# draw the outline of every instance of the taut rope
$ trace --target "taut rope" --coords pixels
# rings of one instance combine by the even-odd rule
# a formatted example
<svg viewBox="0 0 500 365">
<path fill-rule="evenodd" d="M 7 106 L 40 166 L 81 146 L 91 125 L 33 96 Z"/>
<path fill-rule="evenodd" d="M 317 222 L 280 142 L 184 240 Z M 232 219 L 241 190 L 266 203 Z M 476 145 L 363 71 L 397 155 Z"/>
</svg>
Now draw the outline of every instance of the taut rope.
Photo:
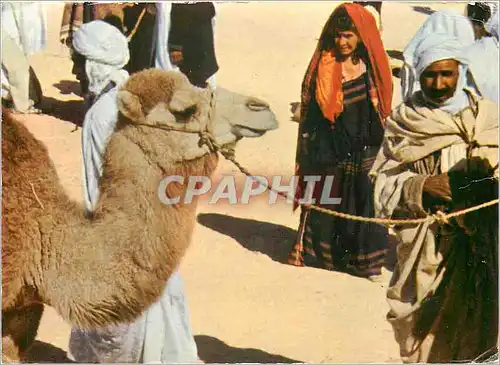
<svg viewBox="0 0 500 365">
<path fill-rule="evenodd" d="M 207 145 L 211 152 L 218 152 L 225 158 L 230 161 L 244 174 L 252 178 L 256 181 L 265 186 L 267 190 L 272 192 L 285 198 L 290 199 L 304 207 L 343 219 L 379 224 L 385 226 L 409 224 L 419 224 L 428 222 L 430 224 L 436 222 L 440 224 L 447 224 L 449 220 L 499 203 L 499 199 L 495 199 L 472 207 L 446 214 L 441 211 L 435 213 L 424 218 L 412 219 L 392 219 L 363 217 L 339 212 L 324 208 L 311 204 L 302 204 L 294 197 L 288 194 L 277 191 L 265 183 L 258 179 L 236 160 L 234 148 L 227 148 L 219 145 L 216 141 L 214 136 L 210 130 L 213 118 L 214 100 L 214 92 L 212 92 L 210 104 L 209 121 L 206 130 L 185 128 L 179 128 L 171 126 L 159 126 L 147 125 L 151 127 L 166 130 L 197 134 L 200 136 L 200 146 Z"/>
</svg>

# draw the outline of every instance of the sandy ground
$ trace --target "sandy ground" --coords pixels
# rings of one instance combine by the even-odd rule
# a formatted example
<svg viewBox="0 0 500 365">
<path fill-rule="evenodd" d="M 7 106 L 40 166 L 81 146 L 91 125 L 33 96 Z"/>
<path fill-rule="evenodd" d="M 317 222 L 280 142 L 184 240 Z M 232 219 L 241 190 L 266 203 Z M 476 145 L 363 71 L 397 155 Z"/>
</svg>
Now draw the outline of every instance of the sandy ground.
<svg viewBox="0 0 500 365">
<path fill-rule="evenodd" d="M 270 206 L 261 198 L 243 206 L 213 205 L 201 204 L 193 242 L 180 268 L 189 301 L 192 323 L 201 359 L 206 362 L 399 362 L 398 349 L 390 326 L 385 319 L 388 308 L 385 298 L 386 283 L 375 283 L 343 274 L 310 268 L 298 268 L 283 264 L 295 235 L 299 216 L 285 203 Z M 290 121 L 289 103 L 299 100 L 301 81 L 323 25 L 337 2 L 219 3 L 218 6 L 216 51 L 220 67 L 217 77 L 218 84 L 232 90 L 262 97 L 270 103 L 280 122 L 280 128 L 259 139 L 243 140 L 236 151 L 239 161 L 256 174 L 293 174 L 297 124 Z M 71 72 L 71 64 L 66 51 L 57 41 L 63 3 L 49 3 L 49 47 L 45 52 L 32 56 L 32 64 L 42 83 L 46 104 L 53 107 L 52 116 L 35 116 L 25 121 L 36 137 L 46 143 L 68 193 L 75 199 L 81 200 L 81 130 L 74 131 L 75 123 L 80 123 L 83 117 L 81 100 L 76 94 L 78 86 Z M 387 50 L 400 52 L 430 12 L 445 7 L 463 9 L 465 3 L 406 3 L 388 2 L 383 7 L 383 39 Z M 50 308 L 46 309 L 32 355 L 34 361 L 64 361 L 70 327 Z M 217 174 L 237 174 L 235 167 L 222 159 Z M 394 104 L 399 102 L 399 79 L 394 78 L 395 88 Z"/>
</svg>

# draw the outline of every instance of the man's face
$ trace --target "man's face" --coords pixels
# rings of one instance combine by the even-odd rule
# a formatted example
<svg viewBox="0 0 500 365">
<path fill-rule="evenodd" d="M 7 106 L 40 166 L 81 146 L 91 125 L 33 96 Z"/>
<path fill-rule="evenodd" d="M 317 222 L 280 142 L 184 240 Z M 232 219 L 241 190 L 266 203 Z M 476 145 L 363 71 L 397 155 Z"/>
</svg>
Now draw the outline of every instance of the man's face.
<svg viewBox="0 0 500 365">
<path fill-rule="evenodd" d="M 440 104 L 444 102 L 453 96 L 456 90 L 459 76 L 459 62 L 453 59 L 449 59 L 447 60 L 443 60 L 437 61 L 428 66 L 422 73 L 420 77 L 420 81 L 421 89 L 425 96 L 435 103 Z"/>
<path fill-rule="evenodd" d="M 476 40 L 483 38 L 487 33 L 487 32 L 483 24 L 481 23 L 473 23 L 472 26 L 474 31 L 474 35 Z"/>
<path fill-rule="evenodd" d="M 355 32 L 351 31 L 337 31 L 334 36 L 336 51 L 343 57 L 347 57 L 351 56 L 356 49 L 358 44 L 359 38 Z"/>
<path fill-rule="evenodd" d="M 80 54 L 76 52 L 73 52 L 72 56 L 73 66 L 72 70 L 72 74 L 74 74 L 77 80 L 81 82 L 86 80 L 87 79 L 86 75 L 85 66 L 85 57 Z"/>
</svg>

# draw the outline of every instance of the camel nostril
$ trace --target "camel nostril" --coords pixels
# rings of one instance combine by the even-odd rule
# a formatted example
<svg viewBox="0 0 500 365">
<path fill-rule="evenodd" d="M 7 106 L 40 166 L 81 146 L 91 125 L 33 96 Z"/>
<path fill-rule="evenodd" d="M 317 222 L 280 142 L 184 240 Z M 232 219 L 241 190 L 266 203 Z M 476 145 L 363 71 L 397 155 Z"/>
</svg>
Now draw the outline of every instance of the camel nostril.
<svg viewBox="0 0 500 365">
<path fill-rule="evenodd" d="M 263 101 L 256 99 L 250 99 L 246 104 L 247 107 L 252 111 L 262 111 L 269 110 L 270 108 L 269 104 Z"/>
</svg>

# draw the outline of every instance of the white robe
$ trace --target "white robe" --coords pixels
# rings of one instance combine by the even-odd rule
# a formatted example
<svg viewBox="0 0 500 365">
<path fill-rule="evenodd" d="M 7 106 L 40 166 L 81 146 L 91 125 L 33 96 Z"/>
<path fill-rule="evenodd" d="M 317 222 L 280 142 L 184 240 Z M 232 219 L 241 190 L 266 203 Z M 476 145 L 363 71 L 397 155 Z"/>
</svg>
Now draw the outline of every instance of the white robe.
<svg viewBox="0 0 500 365">
<path fill-rule="evenodd" d="M 44 50 L 47 45 L 47 15 L 44 3 L 38 2 L 1 2 L 2 24 L 2 31 L 6 31 L 13 38 L 14 38 L 24 51 L 27 56 Z"/>
<path fill-rule="evenodd" d="M 47 15 L 44 3 L 38 2 L 1 2 L 1 22 L 2 32 L 6 32 L 16 43 L 24 53 L 26 55 L 30 55 L 44 50 L 47 45 Z M 9 100 L 11 99 L 10 90 L 10 86 L 7 75 L 8 71 L 2 65 L 1 72 L 1 82 L 2 98 Z"/>
</svg>

